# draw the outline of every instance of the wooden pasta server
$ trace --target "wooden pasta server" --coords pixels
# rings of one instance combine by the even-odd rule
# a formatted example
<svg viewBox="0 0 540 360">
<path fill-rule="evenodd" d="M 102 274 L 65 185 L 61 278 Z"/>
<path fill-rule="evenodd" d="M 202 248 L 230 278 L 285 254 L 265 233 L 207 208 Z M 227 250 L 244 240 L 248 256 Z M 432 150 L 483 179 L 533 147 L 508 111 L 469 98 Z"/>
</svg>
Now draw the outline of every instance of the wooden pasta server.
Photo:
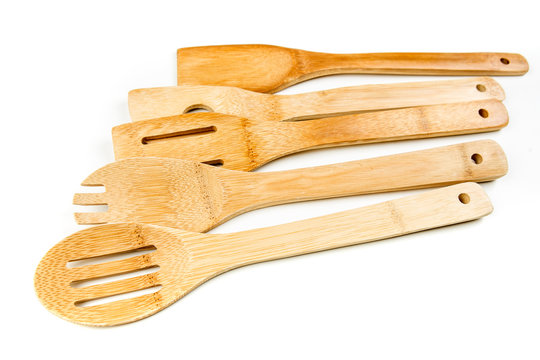
<svg viewBox="0 0 540 360">
<path fill-rule="evenodd" d="M 503 53 L 374 53 L 360 54 L 334 54 L 314 52 L 269 45 L 222 45 L 182 48 L 177 50 L 177 75 L 178 85 L 214 85 L 238 87 L 253 91 L 268 93 L 276 92 L 300 82 L 322 76 L 336 74 L 394 74 L 417 75 L 524 75 L 528 70 L 528 64 L 525 58 L 519 54 Z"/>
<path fill-rule="evenodd" d="M 81 184 L 85 186 L 105 186 L 105 193 L 80 193 L 74 195 L 74 205 L 109 205 L 106 212 L 83 212 L 74 214 L 78 224 L 100 224 L 110 222 L 128 222 L 147 223 L 179 228 L 190 231 L 205 232 L 239 214 L 255 209 L 284 203 L 372 193 L 439 186 L 469 181 L 489 181 L 502 176 L 508 171 L 505 154 L 498 144 L 489 140 L 485 140 L 363 160 L 316 167 L 274 172 L 247 172 L 231 170 L 187 160 L 150 157 L 125 159 L 106 165 L 93 173 Z"/>
<path fill-rule="evenodd" d="M 503 104 L 497 100 L 493 100 L 417 107 L 292 122 L 281 122 L 251 119 L 215 113 L 195 113 L 129 123 L 114 127 L 112 131 L 115 156 L 116 160 L 133 157 L 164 157 L 191 160 L 224 167 L 229 169 L 248 171 L 255 169 L 277 158 L 294 153 L 317 148 L 390 141 L 475 133 L 498 130 L 508 124 L 508 115 Z"/>
<path fill-rule="evenodd" d="M 477 183 L 464 183 L 353 210 L 272 227 L 227 234 L 203 234 L 152 225 L 119 223 L 94 227 L 80 231 L 66 238 L 49 250 L 37 267 L 34 284 L 37 295 L 46 308 L 63 319 L 86 325 L 105 326 L 124 324 L 145 318 L 167 307 L 206 281 L 222 273 L 245 265 L 369 242 L 477 219 L 491 213 L 492 207 L 486 194 Z M 132 297 L 119 299 L 124 294 Z"/>
<path fill-rule="evenodd" d="M 493 79 L 485 77 L 463 79 L 366 85 L 347 87 L 293 95 L 278 95 L 264 94 L 226 86 L 179 86 L 137 89 L 129 92 L 128 100 L 131 119 L 137 121 L 182 114 L 195 109 L 204 109 L 208 111 L 243 117 L 254 120 L 285 121 L 310 119 L 370 111 L 430 105 L 493 99 L 503 100 L 505 96 L 502 87 Z"/>
</svg>

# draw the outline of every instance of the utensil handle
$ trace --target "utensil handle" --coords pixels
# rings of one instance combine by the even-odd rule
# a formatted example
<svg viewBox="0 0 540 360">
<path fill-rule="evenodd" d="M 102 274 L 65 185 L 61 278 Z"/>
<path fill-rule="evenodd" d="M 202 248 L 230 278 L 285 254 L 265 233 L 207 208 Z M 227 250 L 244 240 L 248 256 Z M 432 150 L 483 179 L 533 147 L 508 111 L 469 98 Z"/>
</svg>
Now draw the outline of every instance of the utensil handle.
<svg viewBox="0 0 540 360">
<path fill-rule="evenodd" d="M 367 111 L 393 109 L 407 107 L 492 99 L 503 100 L 505 96 L 503 89 L 496 81 L 488 77 L 475 77 L 462 79 L 367 85 L 340 88 L 314 92 L 290 95 L 276 95 L 262 94 L 236 88 L 219 86 L 187 86 L 138 89 L 129 92 L 129 103 L 130 113 L 133 121 L 147 120 L 154 118 L 178 115 L 191 108 L 205 108 L 214 112 L 245 117 L 249 119 L 273 121 L 312 119 Z"/>
<path fill-rule="evenodd" d="M 253 205 L 248 210 L 261 207 L 293 202 L 336 197 L 449 185 L 461 182 L 472 181 L 479 182 L 492 180 L 507 174 L 507 164 L 504 152 L 496 142 L 491 140 L 477 141 L 400 154 L 336 164 L 278 172 L 258 173 L 245 173 L 246 178 L 236 190 L 239 194 L 229 197 L 238 199 L 239 204 L 234 204 L 234 208 L 243 208 L 246 204 Z"/>
<path fill-rule="evenodd" d="M 508 122 L 508 114 L 504 105 L 496 100 L 483 101 L 418 107 L 350 115 L 305 121 L 279 123 L 278 127 L 280 132 L 289 138 L 278 147 L 267 146 L 264 150 L 266 157 L 271 159 L 286 154 L 306 150 L 334 146 L 359 144 L 390 141 L 444 136 L 494 131 L 506 126 Z"/>
<path fill-rule="evenodd" d="M 464 183 L 357 209 L 277 226 L 246 231 L 239 233 L 222 235 L 221 244 L 216 244 L 213 258 L 226 269 L 264 261 L 293 256 L 384 239 L 424 230 L 473 220 L 492 213 L 492 206 L 488 197 L 480 186 L 474 183 Z"/>
<path fill-rule="evenodd" d="M 472 53 L 377 53 L 355 54 L 334 54 L 311 52 L 304 52 L 299 57 L 304 64 L 298 67 L 303 73 L 308 74 L 318 73 L 317 76 L 341 73 L 401 74 L 410 75 L 522 75 L 526 73 L 529 67 L 525 58 L 521 54 L 488 52 Z"/>
<path fill-rule="evenodd" d="M 405 83 L 366 85 L 341 88 L 301 94 L 289 95 L 278 95 L 274 98 L 280 110 L 280 118 L 287 120 L 298 120 L 318 118 L 333 115 L 346 114 L 377 110 L 394 109 L 408 107 L 473 101 L 491 99 L 504 100 L 505 96 L 503 89 L 496 81 L 488 77 L 479 77 L 454 80 L 413 82 Z"/>
</svg>

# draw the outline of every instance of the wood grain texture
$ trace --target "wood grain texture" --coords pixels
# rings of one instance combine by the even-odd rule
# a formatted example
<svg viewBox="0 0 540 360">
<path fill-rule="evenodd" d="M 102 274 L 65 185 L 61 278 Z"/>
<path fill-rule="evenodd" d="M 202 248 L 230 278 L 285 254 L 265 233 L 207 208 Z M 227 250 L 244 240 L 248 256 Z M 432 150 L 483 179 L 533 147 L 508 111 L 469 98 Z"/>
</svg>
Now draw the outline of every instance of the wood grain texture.
<svg viewBox="0 0 540 360">
<path fill-rule="evenodd" d="M 469 181 L 489 181 L 507 174 L 506 155 L 495 141 L 484 140 L 395 155 L 309 168 L 275 172 L 260 172 L 254 173 L 230 170 L 181 159 L 147 157 L 125 159 L 104 166 L 89 176 L 81 185 L 105 185 L 106 192 L 97 194 L 75 194 L 74 204 L 81 205 L 108 204 L 107 212 L 75 213 L 76 221 L 80 224 L 97 224 L 111 222 L 129 222 L 146 223 L 179 228 L 190 231 L 204 232 L 242 213 L 262 207 L 299 201 L 391 191 L 439 186 Z"/>
<path fill-rule="evenodd" d="M 131 120 L 138 121 L 183 114 L 193 109 L 200 109 L 257 120 L 281 121 L 290 120 L 303 120 L 370 111 L 419 106 L 493 99 L 504 100 L 505 95 L 501 86 L 493 79 L 485 77 L 452 80 L 381 84 L 347 87 L 293 95 L 277 95 L 263 94 L 232 87 L 218 86 L 181 86 L 137 89 L 129 92 L 128 100 Z"/>
<path fill-rule="evenodd" d="M 485 100 L 485 101 L 416 107 L 293 122 L 280 122 L 251 119 L 213 113 L 195 113 L 129 123 L 114 127 L 112 131 L 115 156 L 117 160 L 132 157 L 159 157 L 176 158 L 223 165 L 227 169 L 249 171 L 257 168 L 279 157 L 298 152 L 317 148 L 410 139 L 484 132 L 497 130 L 507 125 L 508 115 L 503 104 L 497 100 Z"/>
<path fill-rule="evenodd" d="M 268 45 L 226 45 L 183 48 L 177 50 L 177 75 L 178 85 L 208 85 L 231 86 L 264 93 L 273 93 L 303 81 L 322 76 L 337 74 L 394 74 L 417 75 L 524 75 L 528 70 L 528 64 L 525 58 L 519 54 L 501 53 L 377 53 L 355 54 L 333 54 L 307 51 Z"/>
<path fill-rule="evenodd" d="M 42 259 L 35 273 L 34 283 L 37 295 L 47 309 L 64 319 L 85 325 L 108 326 L 132 322 L 149 316 L 167 307 L 204 282 L 224 272 L 250 264 L 385 239 L 419 231 L 477 219 L 490 213 L 492 209 L 489 199 L 478 184 L 466 183 L 427 192 L 357 209 L 277 226 L 228 234 L 200 234 L 153 225 L 131 224 L 112 224 L 90 228 L 73 234 L 57 244 Z M 152 253 L 115 261 L 72 268 L 67 267 L 68 261 L 84 259 L 115 253 L 123 253 L 143 247 L 157 249 Z M 79 288 L 69 285 L 87 279 L 101 278 L 157 265 L 160 269 L 155 273 Z M 80 302 L 153 287 L 157 285 L 162 287 L 154 293 L 92 306 L 80 307 Z"/>
</svg>

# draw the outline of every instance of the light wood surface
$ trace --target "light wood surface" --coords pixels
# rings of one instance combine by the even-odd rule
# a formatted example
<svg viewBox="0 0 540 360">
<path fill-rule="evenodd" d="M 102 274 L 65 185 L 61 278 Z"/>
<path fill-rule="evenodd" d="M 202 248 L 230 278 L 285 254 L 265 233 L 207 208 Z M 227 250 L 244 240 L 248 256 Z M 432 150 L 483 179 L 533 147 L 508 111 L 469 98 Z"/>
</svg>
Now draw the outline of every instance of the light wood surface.
<svg viewBox="0 0 540 360">
<path fill-rule="evenodd" d="M 182 48 L 177 50 L 177 71 L 178 85 L 217 85 L 238 87 L 258 92 L 273 93 L 305 80 L 327 75 L 352 73 L 359 74 L 395 74 L 418 75 L 522 75 L 528 71 L 528 64 L 525 58 L 519 54 L 501 53 L 377 53 L 355 54 L 334 54 L 313 52 L 268 45 L 225 45 Z"/>
<path fill-rule="evenodd" d="M 235 216 L 254 209 L 285 203 L 335 197 L 447 185 L 460 182 L 473 181 L 477 182 L 493 180 L 506 174 L 507 164 L 504 152 L 495 141 L 484 140 L 400 154 L 330 165 L 276 172 L 258 172 L 254 173 L 230 170 L 181 159 L 147 157 L 125 159 L 104 166 L 89 176 L 81 185 L 105 185 L 106 193 L 80 193 L 74 195 L 74 204 L 83 205 L 108 204 L 107 212 L 84 212 L 75 214 L 78 224 L 98 224 L 110 222 L 133 222 L 154 224 L 201 232 L 207 231 Z"/>
<path fill-rule="evenodd" d="M 90 228 L 71 235 L 53 247 L 44 257 L 36 270 L 34 282 L 37 295 L 46 308 L 62 318 L 85 325 L 106 326 L 128 323 L 147 317 L 167 307 L 204 282 L 224 272 L 250 264 L 374 241 L 429 229 L 477 219 L 490 213 L 492 209 L 489 199 L 480 186 L 474 183 L 465 183 L 398 199 L 362 208 L 277 226 L 227 234 L 201 234 L 152 225 L 132 224 L 112 224 Z M 154 252 L 125 259 L 73 268 L 67 267 L 67 262 L 142 249 L 154 248 Z M 105 277 L 160 266 L 157 272 L 115 281 L 83 287 L 69 286 L 85 280 Z M 153 293 L 91 306 L 81 306 L 87 301 L 154 287 L 161 286 L 158 291 Z"/>
<path fill-rule="evenodd" d="M 507 125 L 508 115 L 503 104 L 497 100 L 482 101 L 417 107 L 341 116 L 328 118 L 291 122 L 280 122 L 250 119 L 214 113 L 195 113 L 129 123 L 114 127 L 112 131 L 115 156 L 116 160 L 132 157 L 164 157 L 191 160 L 213 164 L 220 164 L 227 169 L 250 171 L 280 157 L 297 152 L 324 147 L 348 145 L 483 132 L 497 130 Z"/>
<path fill-rule="evenodd" d="M 325 117 L 331 115 L 341 115 L 375 110 L 394 109 L 408 107 L 492 99 L 503 100 L 505 96 L 502 87 L 494 80 L 488 77 L 462 79 L 366 85 L 340 88 L 308 93 L 288 95 L 277 95 L 263 94 L 232 87 L 218 86 L 180 86 L 136 89 L 129 92 L 128 100 L 131 119 L 137 121 L 182 114 L 194 109 L 200 109 L 257 120 L 283 121 L 288 120 L 301 120 Z"/>
</svg>

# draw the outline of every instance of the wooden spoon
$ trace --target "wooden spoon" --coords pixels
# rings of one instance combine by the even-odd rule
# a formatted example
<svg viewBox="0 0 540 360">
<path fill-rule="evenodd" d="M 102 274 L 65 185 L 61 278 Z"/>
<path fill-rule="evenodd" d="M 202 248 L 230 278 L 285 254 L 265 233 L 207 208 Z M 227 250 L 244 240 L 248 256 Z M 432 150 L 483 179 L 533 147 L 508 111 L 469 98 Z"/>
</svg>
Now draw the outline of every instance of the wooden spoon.
<svg viewBox="0 0 540 360">
<path fill-rule="evenodd" d="M 476 219 L 491 213 L 492 207 L 487 195 L 477 183 L 464 183 L 357 209 L 277 226 L 227 234 L 201 234 L 152 225 L 132 224 L 113 224 L 85 229 L 68 237 L 53 247 L 42 259 L 35 273 L 34 285 L 38 296 L 45 307 L 62 318 L 85 325 L 108 326 L 129 323 L 149 316 L 167 307 L 207 280 L 232 269 L 251 264 L 379 240 Z M 154 293 L 146 294 L 134 293 L 135 297 L 119 300 L 117 295 L 143 290 Z M 85 263 L 98 260 L 102 263 L 73 267 L 75 261 Z M 84 286 L 96 279 L 110 282 Z M 157 270 L 157 272 L 137 276 L 140 271 Z M 114 281 L 120 274 L 134 277 Z M 121 255 L 125 259 L 110 261 L 116 255 Z M 153 251 L 140 255 L 140 250 Z M 96 305 L 96 298 L 102 303 Z"/>
<path fill-rule="evenodd" d="M 519 54 L 501 53 L 400 53 L 334 54 L 313 52 L 268 45 L 226 45 L 183 48 L 177 50 L 177 69 L 178 85 L 217 85 L 238 87 L 253 91 L 273 93 L 305 80 L 327 75 L 352 73 L 359 74 L 395 74 L 418 75 L 522 75 L 528 71 L 528 64 L 525 58 Z"/>
<path fill-rule="evenodd" d="M 228 169 L 250 171 L 280 157 L 297 152 L 324 147 L 348 145 L 483 132 L 497 130 L 507 125 L 508 117 L 504 104 L 496 100 L 417 107 L 295 122 L 277 122 L 242 118 L 214 113 L 196 113 L 124 124 L 113 128 L 112 133 L 116 159 L 151 156 L 177 158 L 220 165 Z"/>
<path fill-rule="evenodd" d="M 184 86 L 138 89 L 130 91 L 128 99 L 131 118 L 135 121 L 182 114 L 194 109 L 200 109 L 257 120 L 283 121 L 288 120 L 302 120 L 369 111 L 391 109 L 418 106 L 492 99 L 504 100 L 504 91 L 496 81 L 487 77 L 451 80 L 386 84 L 367 85 L 341 88 L 308 93 L 289 95 L 277 95 L 263 94 L 232 87 L 216 86 Z"/>
<path fill-rule="evenodd" d="M 438 186 L 468 181 L 488 181 L 503 176 L 507 170 L 506 158 L 503 151 L 496 142 L 485 140 L 395 155 L 323 166 L 285 171 L 252 173 L 230 170 L 186 160 L 153 157 L 124 159 L 102 167 L 89 176 L 82 184 L 86 186 L 105 185 L 106 193 L 80 193 L 74 195 L 74 205 L 108 205 L 107 212 L 87 212 L 74 214 L 79 224 L 97 224 L 111 222 L 128 222 L 147 223 L 179 228 L 190 231 L 205 232 L 235 216 L 254 209 L 285 203 L 344 196 Z"/>
</svg>

